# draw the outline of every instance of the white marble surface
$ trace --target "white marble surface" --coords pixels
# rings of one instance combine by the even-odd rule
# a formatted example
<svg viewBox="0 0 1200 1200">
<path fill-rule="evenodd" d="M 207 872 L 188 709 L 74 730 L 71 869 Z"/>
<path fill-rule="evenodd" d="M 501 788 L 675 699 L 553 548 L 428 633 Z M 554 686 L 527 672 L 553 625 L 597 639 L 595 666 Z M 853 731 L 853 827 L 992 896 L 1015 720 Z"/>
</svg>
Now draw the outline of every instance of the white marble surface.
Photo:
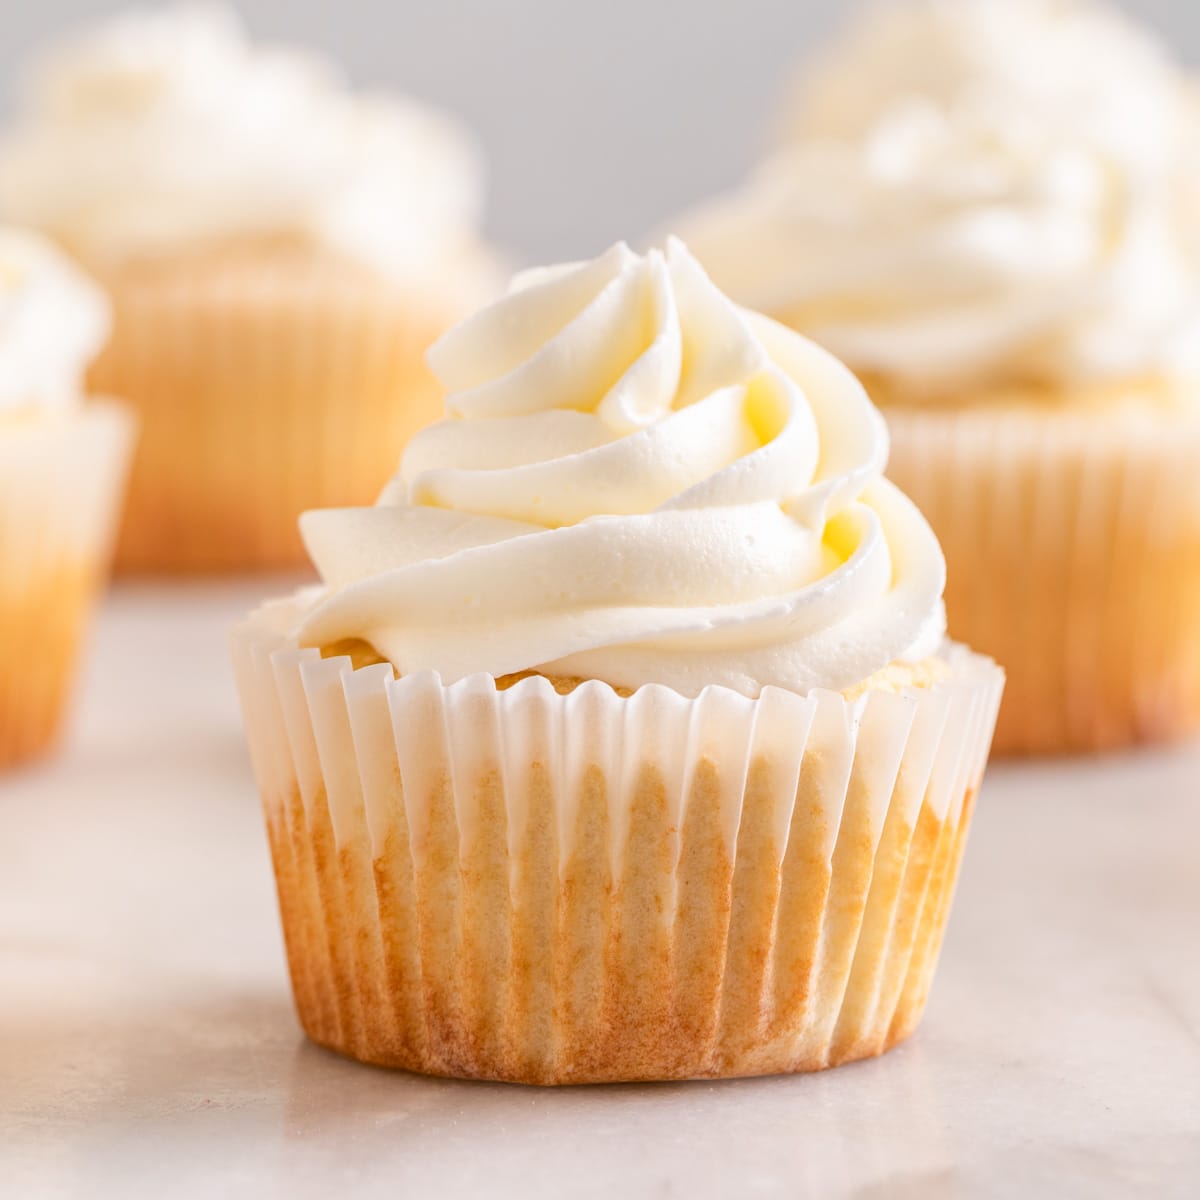
<svg viewBox="0 0 1200 1200">
<path fill-rule="evenodd" d="M 223 646 L 227 623 L 270 584 L 123 588 L 109 601 L 96 634 L 71 740 L 56 761 L 0 779 L 0 1194 L 4 1197 L 562 1197 L 1051 1197 L 1200 1196 L 1200 747 L 1096 761 L 996 767 L 985 785 L 932 1005 L 916 1038 L 883 1059 L 812 1077 L 551 1091 L 430 1080 L 361 1067 L 305 1044 L 290 1009 L 268 861 Z"/>
</svg>

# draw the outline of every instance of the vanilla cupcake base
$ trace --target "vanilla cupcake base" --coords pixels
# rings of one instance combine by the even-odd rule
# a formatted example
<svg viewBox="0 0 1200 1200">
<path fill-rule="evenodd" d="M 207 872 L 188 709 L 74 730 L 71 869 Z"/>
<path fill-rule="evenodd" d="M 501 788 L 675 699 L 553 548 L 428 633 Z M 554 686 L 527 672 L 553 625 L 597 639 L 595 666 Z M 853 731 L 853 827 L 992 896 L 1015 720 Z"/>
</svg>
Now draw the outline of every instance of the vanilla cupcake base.
<svg viewBox="0 0 1200 1200">
<path fill-rule="evenodd" d="M 922 509 L 942 544 L 949 570 L 946 597 L 950 635 L 994 657 L 1006 669 L 1007 683 L 994 743 L 997 753 L 1091 751 L 1171 739 L 1200 727 L 1200 420 L 1169 413 L 1011 408 L 935 412 L 887 410 L 893 446 L 887 475 Z"/>
<path fill-rule="evenodd" d="M 626 697 L 593 680 L 563 694 L 536 675 L 501 691 L 487 675 L 445 686 L 429 671 L 395 679 L 388 664 L 353 669 L 349 659 L 297 648 L 286 635 L 296 610 L 286 601 L 264 609 L 234 634 L 234 657 L 250 745 L 265 808 L 296 1007 L 311 1039 L 360 1060 L 434 1074 L 547 1084 L 746 1075 L 813 1070 L 880 1053 L 914 1030 L 928 995 L 1002 686 L 1002 673 L 990 663 L 955 648 L 947 679 L 927 688 L 873 690 L 853 702 L 831 692 L 802 697 L 772 688 L 753 701 L 720 687 L 691 700 L 654 685 Z"/>
<path fill-rule="evenodd" d="M 450 285 L 437 296 L 411 296 L 361 265 L 309 247 L 267 245 L 97 271 L 115 303 L 115 336 L 88 376 L 94 389 L 129 397 L 140 415 L 142 432 L 117 554 L 118 569 L 168 573 L 284 568 L 307 562 L 295 524 L 305 509 L 371 503 L 393 470 L 411 433 L 440 416 L 441 398 L 422 357 L 428 344 L 460 313 Z"/>
<path fill-rule="evenodd" d="M 68 413 L 0 419 L 0 768 L 22 762 L 48 749 L 60 729 L 88 617 L 107 571 L 135 427 L 129 414 L 114 404 L 90 403 Z"/>
</svg>

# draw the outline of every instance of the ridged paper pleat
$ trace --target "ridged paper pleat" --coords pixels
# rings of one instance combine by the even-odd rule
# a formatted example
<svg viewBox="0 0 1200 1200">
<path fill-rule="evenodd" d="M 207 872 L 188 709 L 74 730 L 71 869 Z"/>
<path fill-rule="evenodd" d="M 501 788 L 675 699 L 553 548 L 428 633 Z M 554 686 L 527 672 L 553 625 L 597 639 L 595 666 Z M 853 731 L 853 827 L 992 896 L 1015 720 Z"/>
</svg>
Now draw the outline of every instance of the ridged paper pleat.
<svg viewBox="0 0 1200 1200">
<path fill-rule="evenodd" d="M 115 306 L 115 336 L 90 373 L 94 387 L 129 398 L 139 412 L 143 429 L 117 554 L 118 569 L 154 571 L 208 571 L 291 566 L 306 561 L 295 523 L 305 509 L 371 503 L 396 468 L 403 446 L 415 431 L 440 416 L 439 392 L 422 359 L 426 346 L 459 314 L 447 301 L 407 295 L 359 266 L 315 252 L 265 252 L 128 267 L 104 276 Z"/>
<path fill-rule="evenodd" d="M 748 1074 L 817 1069 L 880 1052 L 912 1030 L 924 1006 L 999 701 L 1003 675 L 988 662 L 954 647 L 949 679 L 926 689 L 869 692 L 857 701 L 822 692 L 803 697 L 768 688 L 756 701 L 717 687 L 690 699 L 651 685 L 626 698 L 594 680 L 563 694 L 537 676 L 500 691 L 491 677 L 475 676 L 446 687 L 429 671 L 397 679 L 386 665 L 361 669 L 288 643 L 289 605 L 266 608 L 235 634 L 234 654 L 253 757 L 267 813 L 298 1011 L 312 1038 L 360 1059 L 434 1073 L 548 1083 Z"/>
<path fill-rule="evenodd" d="M 0 768 L 28 758 L 48 747 L 59 730 L 84 632 L 98 591 L 106 577 L 134 431 L 131 414 L 113 403 L 92 402 L 66 413 L 0 421 Z"/>
<path fill-rule="evenodd" d="M 1155 413 L 1013 410 L 942 413 L 889 410 L 892 450 L 888 474 L 924 512 L 942 543 L 948 565 L 947 605 L 950 635 L 997 659 L 1009 678 L 996 732 L 997 752 L 1030 753 L 1095 750 L 1176 737 L 1200 725 L 1200 419 Z"/>
</svg>

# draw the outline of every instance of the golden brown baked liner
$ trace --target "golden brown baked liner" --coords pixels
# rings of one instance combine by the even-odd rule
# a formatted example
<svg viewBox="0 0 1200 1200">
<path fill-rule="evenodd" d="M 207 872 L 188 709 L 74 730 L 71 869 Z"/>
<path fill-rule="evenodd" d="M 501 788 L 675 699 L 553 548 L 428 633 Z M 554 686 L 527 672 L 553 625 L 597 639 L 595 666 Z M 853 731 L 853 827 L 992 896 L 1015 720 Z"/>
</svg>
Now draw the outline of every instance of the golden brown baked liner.
<svg viewBox="0 0 1200 1200">
<path fill-rule="evenodd" d="M 48 749 L 60 730 L 85 630 L 110 560 L 120 498 L 125 481 L 134 428 L 128 413 L 116 405 L 90 402 L 75 412 L 30 417 L 17 423 L 0 420 L 0 768 L 22 762 Z"/>
<path fill-rule="evenodd" d="M 624 697 L 597 681 L 567 681 L 565 694 L 543 677 L 499 682 L 481 675 L 446 687 L 428 671 L 397 679 L 388 663 L 364 665 L 298 648 L 276 628 L 269 608 L 235 634 L 233 657 L 266 815 L 297 1012 L 313 1040 L 361 1060 L 429 1073 L 543 1084 L 744 1075 L 818 1069 L 881 1052 L 913 1031 L 928 995 L 999 696 L 1001 673 L 973 656 L 957 653 L 944 679 L 925 688 L 877 689 L 853 701 L 831 692 L 802 697 L 768 688 L 757 701 L 714 687 L 692 701 L 657 686 Z"/>
<path fill-rule="evenodd" d="M 0 587 L 0 767 L 9 766 L 36 756 L 51 745 L 57 735 L 74 676 L 86 619 L 90 612 L 98 583 L 91 564 L 79 564 L 46 574 L 39 582 L 18 594 L 8 594 Z"/>
<path fill-rule="evenodd" d="M 1131 412 L 1015 408 L 953 412 L 887 411 L 893 444 L 888 474 L 924 512 L 943 546 L 949 571 L 946 598 L 950 635 L 997 659 L 1008 680 L 996 732 L 995 751 L 1014 754 L 1101 750 L 1174 738 L 1200 728 L 1200 419 L 1164 411 Z"/>
<path fill-rule="evenodd" d="M 94 268 L 115 302 L 114 338 L 89 375 L 93 388 L 128 397 L 140 414 L 142 433 L 117 555 L 118 569 L 156 572 L 199 572 L 298 566 L 306 561 L 295 522 L 306 508 L 372 504 L 413 432 L 441 416 L 441 395 L 422 358 L 429 343 L 460 314 L 446 297 L 416 298 L 356 263 L 313 248 L 285 243 L 248 245 L 229 251 Z"/>
</svg>

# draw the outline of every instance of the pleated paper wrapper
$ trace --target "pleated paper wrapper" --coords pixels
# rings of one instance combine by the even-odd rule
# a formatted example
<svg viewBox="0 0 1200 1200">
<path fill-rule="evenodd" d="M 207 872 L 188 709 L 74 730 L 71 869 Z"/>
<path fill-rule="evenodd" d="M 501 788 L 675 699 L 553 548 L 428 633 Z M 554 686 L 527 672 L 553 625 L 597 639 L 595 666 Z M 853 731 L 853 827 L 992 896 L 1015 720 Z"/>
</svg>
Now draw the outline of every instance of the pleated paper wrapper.
<svg viewBox="0 0 1200 1200">
<path fill-rule="evenodd" d="M 81 644 L 96 596 L 106 577 L 136 424 L 127 409 L 108 402 L 90 402 L 69 413 L 0 419 L 0 768 L 27 760 L 50 747 L 61 727 Z"/>
<path fill-rule="evenodd" d="M 888 474 L 927 516 L 945 551 L 948 573 L 946 597 L 950 635 L 995 658 L 1005 668 L 1007 683 L 995 737 L 997 753 L 1092 751 L 1175 738 L 1200 727 L 1200 419 L 1169 415 L 1014 409 L 944 413 L 888 410 L 892 447 Z"/>
<path fill-rule="evenodd" d="M 565 695 L 536 675 L 502 691 L 484 674 L 446 686 L 430 671 L 397 678 L 387 664 L 358 668 L 289 641 L 294 601 L 262 609 L 234 633 L 233 651 L 251 751 L 265 810 L 297 1011 L 311 1039 L 358 1059 L 433 1074 L 547 1084 L 746 1075 L 813 1070 L 880 1053 L 914 1030 L 929 991 L 1003 683 L 998 667 L 953 647 L 950 678 L 925 690 L 871 692 L 853 703 L 832 692 L 801 696 L 769 688 L 756 701 L 714 686 L 693 700 L 654 685 L 623 698 L 602 682 L 583 682 Z"/>
<path fill-rule="evenodd" d="M 373 503 L 413 432 L 441 416 L 441 396 L 422 358 L 429 343 L 462 313 L 444 295 L 421 300 L 359 266 L 329 256 L 264 252 L 258 255 L 188 260 L 102 274 L 115 305 L 115 336 L 89 376 L 94 387 L 131 398 L 143 428 L 117 555 L 118 569 L 161 573 L 210 572 L 291 567 L 307 562 L 297 530 L 297 515 L 309 508 Z"/>
</svg>

